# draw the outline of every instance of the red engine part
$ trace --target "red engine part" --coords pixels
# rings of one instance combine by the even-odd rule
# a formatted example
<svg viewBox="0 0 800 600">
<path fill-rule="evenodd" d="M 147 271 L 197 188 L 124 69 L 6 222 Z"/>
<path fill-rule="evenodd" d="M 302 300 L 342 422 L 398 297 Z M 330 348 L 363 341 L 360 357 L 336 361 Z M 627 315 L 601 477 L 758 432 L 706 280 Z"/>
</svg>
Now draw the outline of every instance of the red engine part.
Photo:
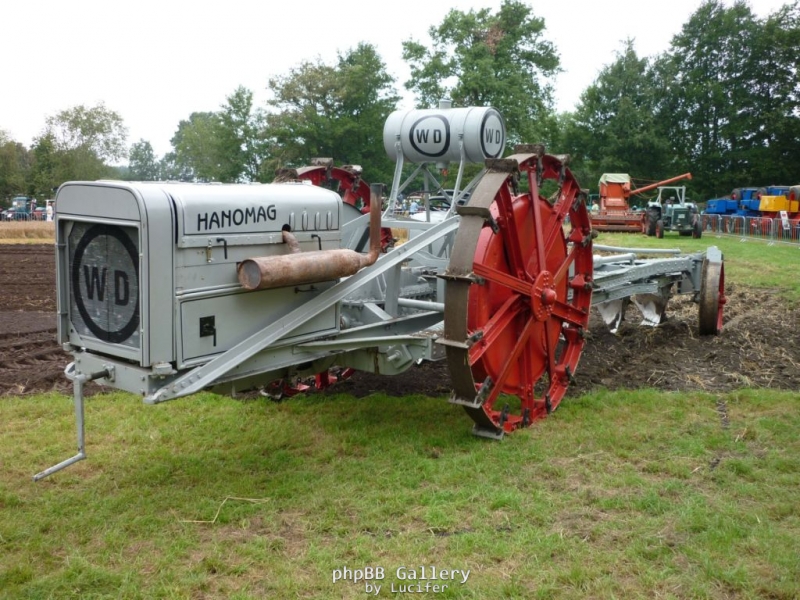
<svg viewBox="0 0 800 600">
<path fill-rule="evenodd" d="M 343 381 L 349 378 L 355 373 L 355 369 L 335 367 L 315 375 L 313 382 L 308 378 L 303 379 L 299 378 L 280 379 L 272 382 L 263 388 L 262 393 L 265 396 L 276 402 L 280 402 L 285 398 L 289 398 L 299 394 L 310 392 L 316 390 L 324 390 L 338 382 Z"/>
<path fill-rule="evenodd" d="M 286 398 L 310 391 L 312 387 L 298 379 L 289 380 L 285 379 L 280 379 L 272 382 L 263 388 L 261 393 L 275 402 L 279 402 Z"/>
</svg>

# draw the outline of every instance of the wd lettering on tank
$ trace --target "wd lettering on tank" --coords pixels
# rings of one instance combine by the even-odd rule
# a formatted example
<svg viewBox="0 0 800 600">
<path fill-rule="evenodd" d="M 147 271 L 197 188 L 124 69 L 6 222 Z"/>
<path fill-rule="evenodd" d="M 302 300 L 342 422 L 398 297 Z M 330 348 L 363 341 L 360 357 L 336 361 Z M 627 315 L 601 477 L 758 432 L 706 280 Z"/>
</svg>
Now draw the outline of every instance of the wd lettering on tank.
<svg viewBox="0 0 800 600">
<path fill-rule="evenodd" d="M 495 111 L 485 113 L 481 127 L 482 132 L 481 139 L 483 153 L 488 157 L 497 158 L 502 155 L 505 143 L 505 128 L 500 114 Z"/>
<path fill-rule="evenodd" d="M 134 228 L 102 224 L 89 224 L 79 223 L 74 226 L 68 239 L 71 267 L 70 280 L 72 287 L 71 307 L 75 316 L 73 324 L 77 332 L 83 335 L 91 335 L 102 341 L 132 347 L 138 347 L 139 341 L 138 330 L 140 325 L 138 235 Z"/>
<path fill-rule="evenodd" d="M 411 146 L 421 154 L 433 158 L 437 158 L 443 156 L 449 148 L 450 142 L 450 131 L 449 122 L 440 115 L 430 115 L 422 118 L 413 125 L 409 134 Z"/>
</svg>

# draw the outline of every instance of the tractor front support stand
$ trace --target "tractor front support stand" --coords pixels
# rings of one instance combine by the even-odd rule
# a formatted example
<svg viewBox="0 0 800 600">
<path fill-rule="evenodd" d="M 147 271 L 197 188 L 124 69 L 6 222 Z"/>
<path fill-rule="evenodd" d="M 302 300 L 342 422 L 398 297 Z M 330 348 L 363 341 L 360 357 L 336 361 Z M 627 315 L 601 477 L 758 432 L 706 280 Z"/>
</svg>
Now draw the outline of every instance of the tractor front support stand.
<svg viewBox="0 0 800 600">
<path fill-rule="evenodd" d="M 85 447 L 84 404 L 83 388 L 86 382 L 101 378 L 106 378 L 110 376 L 109 370 L 107 369 L 96 373 L 86 374 L 81 373 L 75 374 L 74 369 L 74 363 L 70 363 L 65 370 L 65 374 L 73 380 L 73 390 L 77 435 L 77 439 L 78 451 L 76 455 L 40 472 L 33 476 L 33 481 L 38 481 L 75 463 L 86 458 Z"/>
</svg>

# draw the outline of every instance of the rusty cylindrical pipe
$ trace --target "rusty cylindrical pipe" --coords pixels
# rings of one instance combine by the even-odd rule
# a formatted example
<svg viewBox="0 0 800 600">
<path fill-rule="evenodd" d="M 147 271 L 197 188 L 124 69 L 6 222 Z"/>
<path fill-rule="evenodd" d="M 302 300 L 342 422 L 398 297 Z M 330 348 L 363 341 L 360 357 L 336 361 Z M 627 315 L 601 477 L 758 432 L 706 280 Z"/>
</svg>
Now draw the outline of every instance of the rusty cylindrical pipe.
<svg viewBox="0 0 800 600">
<path fill-rule="evenodd" d="M 257 290 L 308 284 L 332 280 L 353 275 L 363 268 L 376 262 L 380 253 L 381 229 L 381 206 L 382 184 L 372 184 L 370 199 L 370 246 L 369 253 L 365 255 L 348 249 L 339 249 L 305 252 L 298 252 L 297 240 L 291 232 L 283 231 L 283 239 L 291 253 L 284 255 L 252 258 L 242 261 L 238 267 L 238 278 L 241 285 L 249 290 Z"/>
</svg>

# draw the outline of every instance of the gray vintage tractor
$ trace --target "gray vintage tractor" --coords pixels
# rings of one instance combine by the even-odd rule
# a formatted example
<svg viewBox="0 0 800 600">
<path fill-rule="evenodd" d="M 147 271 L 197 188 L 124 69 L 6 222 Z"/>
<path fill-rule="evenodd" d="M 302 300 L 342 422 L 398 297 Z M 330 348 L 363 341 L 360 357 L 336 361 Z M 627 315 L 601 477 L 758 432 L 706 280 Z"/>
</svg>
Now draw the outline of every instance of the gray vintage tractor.
<svg viewBox="0 0 800 600">
<path fill-rule="evenodd" d="M 465 409 L 478 436 L 496 439 L 545 417 L 558 407 L 574 377 L 588 333 L 590 310 L 595 305 L 607 324 L 618 327 L 630 301 L 640 308 L 645 325 L 659 326 L 673 294 L 689 294 L 699 306 L 699 334 L 719 334 L 725 301 L 723 255 L 716 247 L 689 255 L 659 249 L 664 258 L 640 259 L 636 249 L 593 247 L 594 233 L 582 190 L 568 166 L 569 156 L 547 154 L 542 144 L 520 145 L 507 157 L 504 117 L 493 107 L 453 108 L 444 100 L 439 108 L 393 112 L 384 124 L 385 152 L 395 164 L 395 175 L 384 207 L 382 184 L 367 185 L 354 165 L 338 168 L 326 159 L 280 174 L 272 184 L 211 184 L 164 182 L 81 181 L 64 183 L 58 190 L 55 214 L 59 342 L 74 357 L 64 372 L 73 383 L 78 454 L 36 474 L 37 481 L 85 458 L 84 385 L 91 381 L 136 394 L 147 404 L 160 404 L 207 389 L 232 395 L 252 389 L 299 391 L 298 379 L 313 378 L 318 390 L 354 371 L 394 376 L 424 361 L 446 360 L 450 371 L 451 402 Z M 442 190 L 453 199 L 439 219 L 414 220 L 398 210 L 401 194 L 419 176 L 427 182 L 426 190 Z M 444 171 L 456 164 L 452 195 L 444 186 Z M 391 244 L 391 229 L 409 230 L 407 242 Z M 472 179 L 462 186 L 468 164 L 484 165 Z"/>
</svg>

